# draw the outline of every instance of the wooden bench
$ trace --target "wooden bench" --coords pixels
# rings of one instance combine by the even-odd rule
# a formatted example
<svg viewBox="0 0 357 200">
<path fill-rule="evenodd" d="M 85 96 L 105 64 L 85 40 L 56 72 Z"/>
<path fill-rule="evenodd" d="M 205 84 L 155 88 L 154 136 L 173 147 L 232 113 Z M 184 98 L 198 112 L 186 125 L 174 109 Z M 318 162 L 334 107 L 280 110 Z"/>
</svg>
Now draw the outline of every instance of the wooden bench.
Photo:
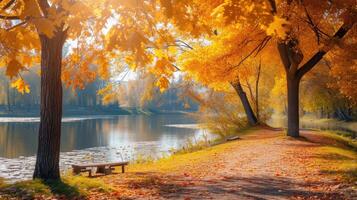
<svg viewBox="0 0 357 200">
<path fill-rule="evenodd" d="M 122 168 L 122 173 L 126 172 L 125 171 L 125 166 L 128 165 L 128 162 L 114 162 L 112 163 L 98 163 L 82 164 L 78 164 L 72 165 L 73 173 L 73 174 L 77 175 L 81 173 L 82 172 L 88 172 L 90 177 L 92 176 L 92 168 L 97 168 L 96 173 L 102 173 L 106 175 L 109 174 L 111 174 L 114 169 L 114 167 L 119 166 L 123 167 Z"/>
</svg>

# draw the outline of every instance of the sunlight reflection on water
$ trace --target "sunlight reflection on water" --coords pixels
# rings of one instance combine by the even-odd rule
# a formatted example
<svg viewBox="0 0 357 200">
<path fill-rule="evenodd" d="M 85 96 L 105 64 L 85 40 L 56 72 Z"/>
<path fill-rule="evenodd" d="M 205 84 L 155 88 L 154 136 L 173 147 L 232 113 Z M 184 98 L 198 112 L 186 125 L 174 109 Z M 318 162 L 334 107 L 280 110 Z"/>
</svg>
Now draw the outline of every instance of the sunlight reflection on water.
<svg viewBox="0 0 357 200">
<path fill-rule="evenodd" d="M 157 158 L 170 154 L 170 150 L 180 148 L 189 138 L 202 139 L 208 132 L 198 128 L 194 120 L 184 115 L 160 115 L 156 116 L 125 116 L 66 118 L 63 120 L 69 122 L 62 125 L 61 151 L 61 170 L 66 170 L 73 164 L 77 163 L 100 162 L 126 161 L 134 160 L 139 156 L 146 157 Z M 14 181 L 18 180 L 31 179 L 34 168 L 37 143 L 37 139 L 38 123 L 34 123 L 38 118 L 7 118 L 6 120 L 0 119 L 0 150 L 0 176 L 8 179 Z"/>
</svg>

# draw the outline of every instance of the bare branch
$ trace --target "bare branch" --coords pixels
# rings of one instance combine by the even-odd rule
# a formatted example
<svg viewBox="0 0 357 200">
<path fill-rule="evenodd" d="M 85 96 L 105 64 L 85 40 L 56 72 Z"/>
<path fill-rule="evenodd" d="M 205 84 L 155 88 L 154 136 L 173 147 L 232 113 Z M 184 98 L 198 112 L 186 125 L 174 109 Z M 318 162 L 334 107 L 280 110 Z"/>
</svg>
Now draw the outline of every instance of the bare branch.
<svg viewBox="0 0 357 200">
<path fill-rule="evenodd" d="M 20 19 L 19 16 L 12 16 L 0 15 L 0 19 L 9 20 L 19 20 Z"/>
<path fill-rule="evenodd" d="M 303 4 L 304 9 L 306 16 L 308 20 L 308 24 L 312 27 L 311 28 L 315 34 L 317 39 L 317 42 L 319 45 L 320 41 L 320 35 L 316 24 L 313 22 L 312 18 L 308 12 L 308 11 L 305 5 Z"/>
<path fill-rule="evenodd" d="M 12 30 L 27 23 L 27 21 L 22 21 L 24 22 L 21 22 L 5 30 L 8 31 Z"/>
<path fill-rule="evenodd" d="M 275 0 L 268 0 L 271 6 L 271 10 L 272 14 L 276 14 L 277 12 L 277 8 Z"/>
<path fill-rule="evenodd" d="M 329 48 L 324 49 L 324 47 L 317 52 L 315 54 L 311 59 L 306 62 L 303 66 L 299 68 L 297 72 L 297 76 L 300 78 L 313 68 L 323 57 L 329 50 Z M 336 39 L 339 40 L 343 38 L 347 33 L 354 25 L 357 22 L 354 20 L 350 20 L 352 21 L 346 22 L 338 29 L 338 30 L 331 39 L 331 41 L 336 40 Z"/>
<path fill-rule="evenodd" d="M 259 52 L 263 49 L 270 40 L 271 38 L 270 36 L 266 36 L 253 50 L 244 57 L 242 59 L 238 64 L 232 66 L 228 71 L 229 71 L 235 68 L 240 66 L 242 64 L 251 56 L 255 53 L 256 53 L 255 56 L 257 56 Z"/>
<path fill-rule="evenodd" d="M 181 71 L 181 69 L 175 65 L 176 64 L 171 63 L 174 68 L 178 71 Z"/>
<path fill-rule="evenodd" d="M 45 15 L 43 16 L 47 16 L 48 12 L 48 8 L 50 8 L 50 6 L 47 0 L 39 0 L 38 2 L 43 14 Z"/>
<path fill-rule="evenodd" d="M 6 10 L 7 9 L 11 6 L 13 5 L 16 0 L 10 0 L 2 9 L 2 10 Z"/>
<path fill-rule="evenodd" d="M 178 43 L 182 43 L 183 44 L 188 48 L 192 50 L 194 48 L 187 43 L 181 40 L 177 40 L 174 42 Z"/>
</svg>

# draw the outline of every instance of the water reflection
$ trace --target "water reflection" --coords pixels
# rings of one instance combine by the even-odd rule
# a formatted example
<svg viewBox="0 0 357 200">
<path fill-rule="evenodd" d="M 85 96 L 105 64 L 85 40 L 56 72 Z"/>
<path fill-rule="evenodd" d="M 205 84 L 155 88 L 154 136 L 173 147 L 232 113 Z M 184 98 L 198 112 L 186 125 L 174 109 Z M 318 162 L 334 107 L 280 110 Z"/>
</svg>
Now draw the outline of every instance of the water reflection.
<svg viewBox="0 0 357 200">
<path fill-rule="evenodd" d="M 66 152 L 100 146 L 116 147 L 120 147 L 124 145 L 132 145 L 138 143 L 154 143 L 155 148 L 151 150 L 159 152 L 177 147 L 182 144 L 185 139 L 202 134 L 202 130 L 172 127 L 164 126 L 170 124 L 191 124 L 196 122 L 194 120 L 184 115 L 157 115 L 153 116 L 119 116 L 90 119 L 79 121 L 66 122 L 62 124 L 61 152 Z M 0 123 L 0 157 L 11 158 L 15 158 L 21 156 L 31 156 L 36 155 L 38 130 L 38 122 L 8 122 L 4 123 Z"/>
</svg>

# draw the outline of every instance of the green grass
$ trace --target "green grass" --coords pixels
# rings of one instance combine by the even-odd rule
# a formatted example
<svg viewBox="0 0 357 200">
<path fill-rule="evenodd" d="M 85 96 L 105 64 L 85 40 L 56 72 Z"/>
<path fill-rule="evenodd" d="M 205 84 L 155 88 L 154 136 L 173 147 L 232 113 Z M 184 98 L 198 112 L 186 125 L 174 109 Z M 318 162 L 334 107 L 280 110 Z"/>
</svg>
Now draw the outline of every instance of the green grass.
<svg viewBox="0 0 357 200">
<path fill-rule="evenodd" d="M 81 176 L 75 176 L 67 175 L 62 178 L 62 181 L 45 181 L 39 180 L 23 181 L 11 184 L 7 184 L 0 180 L 0 194 L 2 193 L 10 197 L 23 198 L 33 198 L 36 196 L 46 196 L 50 197 L 55 196 L 63 196 L 69 198 L 82 197 L 86 197 L 89 193 L 89 191 L 94 190 L 98 192 L 107 193 L 112 189 L 99 179 L 93 179 Z"/>
<path fill-rule="evenodd" d="M 347 182 L 356 183 L 357 179 L 357 141 L 339 134 L 334 131 L 319 131 L 318 134 L 323 136 L 326 139 L 322 141 L 323 146 L 319 147 L 316 151 L 318 156 L 316 161 L 322 166 L 321 172 L 325 174 L 334 176 L 342 179 Z"/>
<path fill-rule="evenodd" d="M 0 177 L 0 188 L 4 186 L 5 186 L 4 179 Z"/>
<path fill-rule="evenodd" d="M 357 155 L 355 151 L 346 149 L 343 149 L 339 147 L 327 146 L 320 148 L 318 153 L 320 156 L 320 161 L 327 162 L 330 164 L 322 165 L 325 167 L 320 171 L 323 173 L 337 176 L 342 178 L 346 181 L 348 182 L 355 183 L 357 180 Z"/>
<path fill-rule="evenodd" d="M 328 138 L 332 139 L 341 144 L 347 147 L 347 148 L 351 148 L 352 150 L 357 151 L 357 140 L 351 139 L 350 137 L 346 136 L 345 136 L 338 131 L 326 131 L 321 133 Z"/>
<path fill-rule="evenodd" d="M 197 140 L 194 138 L 190 138 L 185 141 L 184 145 L 180 148 L 175 150 L 176 149 L 174 149 L 170 151 L 174 154 L 183 154 L 190 153 L 202 150 L 211 147 L 221 144 L 226 143 L 228 138 L 230 138 L 236 136 L 241 136 L 250 134 L 259 129 L 258 127 L 250 127 L 248 128 L 243 128 L 233 134 L 225 135 L 226 136 L 217 135 L 218 137 L 211 140 L 210 139 L 209 140 L 207 135 L 204 135 L 202 140 Z"/>
</svg>

